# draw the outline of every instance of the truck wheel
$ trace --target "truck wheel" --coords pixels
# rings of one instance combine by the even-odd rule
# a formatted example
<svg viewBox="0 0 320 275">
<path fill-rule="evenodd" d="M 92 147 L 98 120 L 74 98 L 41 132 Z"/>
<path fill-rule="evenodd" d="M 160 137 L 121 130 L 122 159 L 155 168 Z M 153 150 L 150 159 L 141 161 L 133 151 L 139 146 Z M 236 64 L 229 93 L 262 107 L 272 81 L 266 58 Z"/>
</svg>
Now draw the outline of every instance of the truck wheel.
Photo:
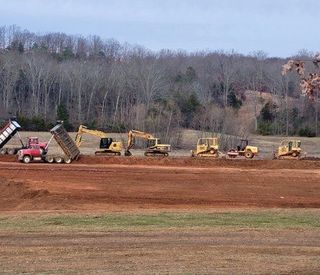
<svg viewBox="0 0 320 275">
<path fill-rule="evenodd" d="M 30 163 L 31 161 L 31 157 L 29 155 L 25 155 L 23 158 L 23 162 L 26 164 Z"/>
<path fill-rule="evenodd" d="M 45 159 L 46 162 L 49 163 L 53 163 L 54 162 L 54 158 L 51 156 L 47 156 Z"/>
<path fill-rule="evenodd" d="M 16 149 L 12 148 L 8 149 L 7 148 L 7 153 L 10 155 L 15 155 L 16 153 Z"/>
<path fill-rule="evenodd" d="M 0 149 L 0 154 L 2 155 L 6 155 L 7 154 L 7 150 L 5 148 L 1 148 L 3 149 Z"/>
<path fill-rule="evenodd" d="M 56 157 L 55 156 L 54 161 L 59 164 L 63 162 L 63 158 L 61 157 Z"/>
<path fill-rule="evenodd" d="M 69 158 L 65 158 L 64 161 L 66 164 L 69 164 L 73 161 Z"/>
<path fill-rule="evenodd" d="M 297 152 L 293 152 L 292 155 L 293 157 L 297 157 L 298 156 Z"/>
<path fill-rule="evenodd" d="M 254 157 L 254 153 L 253 155 L 252 151 L 249 150 L 245 152 L 245 158 L 250 159 Z"/>
</svg>

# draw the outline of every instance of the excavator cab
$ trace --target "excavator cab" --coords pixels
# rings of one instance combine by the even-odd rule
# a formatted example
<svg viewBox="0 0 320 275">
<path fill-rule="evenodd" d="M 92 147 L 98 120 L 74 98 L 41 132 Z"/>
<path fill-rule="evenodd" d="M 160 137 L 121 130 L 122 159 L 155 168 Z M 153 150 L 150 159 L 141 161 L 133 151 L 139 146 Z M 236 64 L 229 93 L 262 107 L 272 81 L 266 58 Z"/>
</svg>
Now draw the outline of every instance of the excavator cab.
<svg viewBox="0 0 320 275">
<path fill-rule="evenodd" d="M 100 141 L 100 147 L 98 148 L 103 149 L 109 149 L 110 145 L 112 144 L 113 140 L 112 138 L 101 138 Z"/>
<path fill-rule="evenodd" d="M 160 139 L 155 138 L 151 138 L 147 140 L 147 148 L 149 148 L 157 146 L 158 144 L 162 144 L 161 143 Z"/>
</svg>

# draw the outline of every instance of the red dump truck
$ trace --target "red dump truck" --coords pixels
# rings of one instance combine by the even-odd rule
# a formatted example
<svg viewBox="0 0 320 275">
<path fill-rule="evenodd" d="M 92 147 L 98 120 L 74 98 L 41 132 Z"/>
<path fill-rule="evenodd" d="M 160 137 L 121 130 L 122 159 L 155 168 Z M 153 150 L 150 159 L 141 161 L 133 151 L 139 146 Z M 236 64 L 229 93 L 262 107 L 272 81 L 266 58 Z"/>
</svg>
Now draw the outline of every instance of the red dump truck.
<svg viewBox="0 0 320 275">
<path fill-rule="evenodd" d="M 80 152 L 78 148 L 73 140 L 69 135 L 65 129 L 62 124 L 58 124 L 49 131 L 53 135 L 48 142 L 40 145 L 36 138 L 29 138 L 28 143 L 28 147 L 18 151 L 18 160 L 25 163 L 29 163 L 35 161 L 40 161 L 50 163 L 70 163 L 74 160 L 78 159 Z M 64 153 L 64 155 L 60 154 L 49 154 L 48 149 L 52 139 L 55 139 L 57 143 Z"/>
</svg>

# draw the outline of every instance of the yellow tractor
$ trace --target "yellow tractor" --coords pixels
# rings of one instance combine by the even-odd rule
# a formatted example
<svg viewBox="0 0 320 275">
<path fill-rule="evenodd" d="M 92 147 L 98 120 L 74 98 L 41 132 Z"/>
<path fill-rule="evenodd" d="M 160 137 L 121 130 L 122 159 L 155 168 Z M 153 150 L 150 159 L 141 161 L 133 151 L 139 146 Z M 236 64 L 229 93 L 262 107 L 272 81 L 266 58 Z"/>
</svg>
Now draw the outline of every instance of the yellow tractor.
<svg viewBox="0 0 320 275">
<path fill-rule="evenodd" d="M 161 144 L 160 138 L 156 138 L 151 134 L 145 132 L 134 130 L 130 130 L 128 134 L 128 143 L 127 148 L 125 152 L 125 156 L 131 156 L 132 154 L 130 150 L 135 144 L 135 138 L 139 138 L 147 140 L 147 148 L 144 154 L 146 156 L 155 156 L 157 155 L 168 156 L 170 151 L 171 151 L 171 145 L 167 144 Z"/>
<path fill-rule="evenodd" d="M 249 145 L 249 141 L 246 139 L 241 139 L 240 144 L 235 148 L 230 149 L 227 154 L 230 158 L 235 158 L 239 156 L 242 156 L 248 159 L 252 159 L 254 157 L 258 154 L 258 147 L 252 146 Z"/>
<path fill-rule="evenodd" d="M 301 147 L 301 141 L 299 140 L 295 140 L 291 139 L 293 140 L 283 140 L 278 148 L 278 152 L 274 154 L 274 157 L 277 159 L 298 159 L 300 156 L 302 152 Z"/>
<path fill-rule="evenodd" d="M 100 154 L 109 155 L 115 155 L 119 156 L 121 155 L 122 147 L 122 142 L 113 140 L 113 138 L 109 138 L 107 133 L 97 130 L 91 130 L 86 127 L 87 126 L 81 125 L 80 125 L 75 139 L 76 145 L 77 145 L 79 149 L 82 143 L 82 136 L 83 134 L 87 134 L 99 137 L 100 139 L 100 149 L 95 152 L 96 155 Z"/>
<path fill-rule="evenodd" d="M 219 150 L 218 138 L 214 137 L 216 138 L 199 138 L 197 144 L 196 150 L 192 150 L 191 152 L 191 156 L 193 157 L 197 156 L 202 157 L 211 157 L 218 158 L 219 156 L 218 148 Z"/>
</svg>

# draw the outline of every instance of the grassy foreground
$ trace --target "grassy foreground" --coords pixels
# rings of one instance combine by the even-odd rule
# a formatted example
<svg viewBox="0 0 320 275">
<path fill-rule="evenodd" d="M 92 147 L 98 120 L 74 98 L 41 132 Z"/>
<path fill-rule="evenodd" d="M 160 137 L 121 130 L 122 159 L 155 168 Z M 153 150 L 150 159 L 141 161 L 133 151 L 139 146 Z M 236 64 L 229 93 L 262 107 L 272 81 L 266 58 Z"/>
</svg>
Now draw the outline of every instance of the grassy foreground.
<svg viewBox="0 0 320 275">
<path fill-rule="evenodd" d="M 167 212 L 154 214 L 101 214 L 97 215 L 75 214 L 58 214 L 15 216 L 0 216 L 0 232 L 15 232 L 64 231 L 100 231 L 117 230 L 121 231 L 134 230 L 145 230 L 193 228 L 242 228 L 265 229 L 320 229 L 320 211 L 316 210 L 296 210 L 277 210 L 250 212 L 233 212 L 211 213 L 171 213 Z"/>
</svg>

